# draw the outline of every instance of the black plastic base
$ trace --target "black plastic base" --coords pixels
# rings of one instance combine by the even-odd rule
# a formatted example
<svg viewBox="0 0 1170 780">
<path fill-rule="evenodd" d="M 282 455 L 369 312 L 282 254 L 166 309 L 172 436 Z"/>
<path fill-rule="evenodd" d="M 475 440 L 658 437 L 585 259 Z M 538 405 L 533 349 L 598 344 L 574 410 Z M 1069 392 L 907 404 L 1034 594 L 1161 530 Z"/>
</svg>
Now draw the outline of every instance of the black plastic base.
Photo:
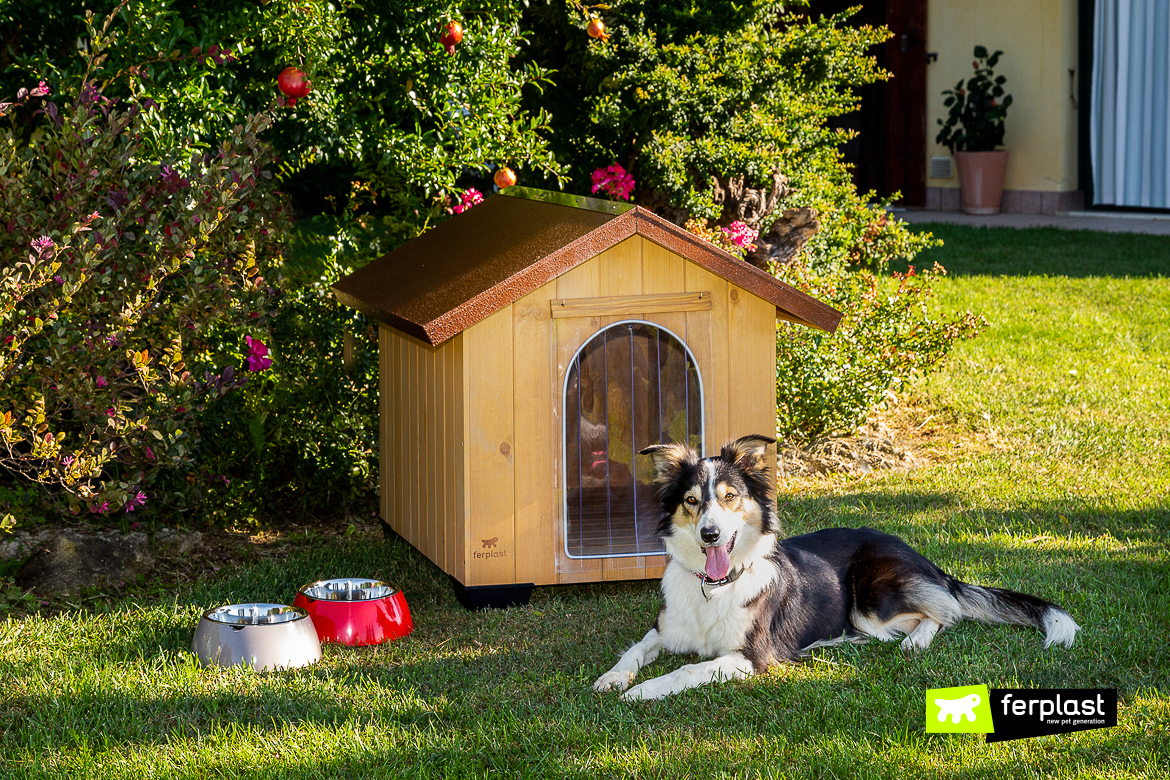
<svg viewBox="0 0 1170 780">
<path fill-rule="evenodd" d="M 458 601 L 468 610 L 501 609 L 516 606 L 524 606 L 528 604 L 534 587 L 533 583 L 486 586 L 465 586 L 456 579 L 451 577 L 454 593 Z"/>
</svg>

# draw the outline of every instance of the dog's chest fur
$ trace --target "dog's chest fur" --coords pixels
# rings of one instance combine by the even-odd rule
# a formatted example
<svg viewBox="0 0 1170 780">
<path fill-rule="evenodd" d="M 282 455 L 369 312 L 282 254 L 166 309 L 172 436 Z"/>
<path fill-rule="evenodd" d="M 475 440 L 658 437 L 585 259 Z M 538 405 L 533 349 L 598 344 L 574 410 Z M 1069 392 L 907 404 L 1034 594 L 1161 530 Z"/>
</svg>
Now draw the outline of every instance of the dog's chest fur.
<svg viewBox="0 0 1170 780">
<path fill-rule="evenodd" d="M 756 598 L 774 582 L 780 571 L 766 558 L 757 560 L 735 582 L 713 589 L 708 586 L 709 601 L 703 595 L 700 579 L 691 571 L 675 561 L 668 565 L 662 581 L 665 605 L 659 616 L 657 626 L 665 649 L 676 653 L 696 653 L 707 658 L 741 650 L 748 632 L 758 619 L 758 605 L 768 600 Z"/>
</svg>

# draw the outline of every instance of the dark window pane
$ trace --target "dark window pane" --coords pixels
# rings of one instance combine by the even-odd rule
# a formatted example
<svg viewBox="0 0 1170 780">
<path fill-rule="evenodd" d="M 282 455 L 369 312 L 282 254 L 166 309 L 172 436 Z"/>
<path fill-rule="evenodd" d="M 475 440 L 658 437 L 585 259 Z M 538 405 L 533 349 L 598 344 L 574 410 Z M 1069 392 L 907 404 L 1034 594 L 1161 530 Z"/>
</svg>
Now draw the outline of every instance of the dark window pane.
<svg viewBox="0 0 1170 780">
<path fill-rule="evenodd" d="M 565 402 L 566 470 L 566 548 L 571 557 L 628 556 L 662 553 L 663 545 L 654 534 L 660 511 L 652 485 L 651 458 L 636 453 L 650 444 L 684 441 L 702 451 L 702 404 L 698 371 L 682 344 L 669 333 L 650 324 L 629 322 L 613 325 L 593 338 L 578 354 L 569 370 Z"/>
</svg>

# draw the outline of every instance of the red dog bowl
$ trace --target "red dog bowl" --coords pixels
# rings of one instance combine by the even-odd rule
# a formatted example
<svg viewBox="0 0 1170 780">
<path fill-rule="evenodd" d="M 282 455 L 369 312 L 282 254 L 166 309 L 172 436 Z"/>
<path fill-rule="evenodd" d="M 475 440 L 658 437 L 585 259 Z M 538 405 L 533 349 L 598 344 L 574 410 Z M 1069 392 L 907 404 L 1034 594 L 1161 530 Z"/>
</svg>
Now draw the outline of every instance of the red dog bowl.
<svg viewBox="0 0 1170 780">
<path fill-rule="evenodd" d="M 321 643 L 331 642 L 354 646 L 372 645 L 407 636 L 413 629 L 412 619 L 403 594 L 385 583 L 361 578 L 340 578 L 313 582 L 301 588 L 292 604 L 306 610 L 311 618 Z"/>
</svg>

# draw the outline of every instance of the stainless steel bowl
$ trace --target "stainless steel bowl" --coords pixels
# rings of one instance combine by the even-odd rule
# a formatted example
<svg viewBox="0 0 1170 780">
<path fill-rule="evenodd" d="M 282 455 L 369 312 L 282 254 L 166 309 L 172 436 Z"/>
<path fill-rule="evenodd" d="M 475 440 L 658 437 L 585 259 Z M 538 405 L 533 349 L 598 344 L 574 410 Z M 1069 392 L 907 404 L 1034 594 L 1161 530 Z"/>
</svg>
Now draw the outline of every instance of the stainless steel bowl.
<svg viewBox="0 0 1170 780">
<path fill-rule="evenodd" d="M 227 667 L 239 664 L 248 665 L 258 671 L 303 667 L 321 659 L 321 651 L 317 633 L 307 612 L 299 607 L 268 603 L 242 603 L 215 608 L 203 613 L 192 642 L 192 650 L 203 665 Z"/>
<path fill-rule="evenodd" d="M 363 578 L 337 578 L 313 582 L 301 588 L 299 592 L 311 599 L 333 601 L 366 601 L 382 599 L 394 594 L 397 590 L 384 582 Z"/>
</svg>

